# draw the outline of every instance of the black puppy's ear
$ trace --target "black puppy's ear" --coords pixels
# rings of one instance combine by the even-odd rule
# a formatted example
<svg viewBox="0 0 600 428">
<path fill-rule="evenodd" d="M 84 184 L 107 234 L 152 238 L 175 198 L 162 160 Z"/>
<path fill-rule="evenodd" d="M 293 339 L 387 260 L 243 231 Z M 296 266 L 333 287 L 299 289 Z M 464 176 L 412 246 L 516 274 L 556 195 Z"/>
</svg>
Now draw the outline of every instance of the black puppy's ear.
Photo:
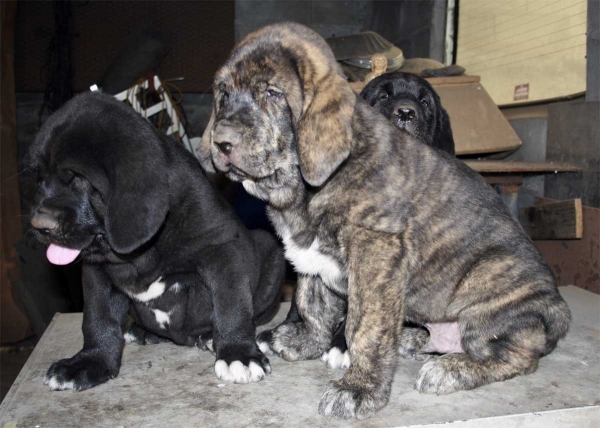
<svg viewBox="0 0 600 428">
<path fill-rule="evenodd" d="M 446 111 L 441 105 L 439 98 L 435 101 L 439 107 L 437 114 L 437 118 L 435 131 L 433 138 L 434 145 L 440 149 L 452 155 L 455 155 L 455 146 L 449 116 Z"/>
<path fill-rule="evenodd" d="M 166 217 L 169 206 L 168 172 L 166 157 L 158 134 L 149 129 L 135 136 L 137 141 L 121 145 L 112 152 L 113 159 L 104 163 L 108 173 L 110 190 L 105 223 L 107 238 L 111 247 L 118 253 L 126 254 L 131 252 L 150 240 L 158 232 Z"/>
</svg>

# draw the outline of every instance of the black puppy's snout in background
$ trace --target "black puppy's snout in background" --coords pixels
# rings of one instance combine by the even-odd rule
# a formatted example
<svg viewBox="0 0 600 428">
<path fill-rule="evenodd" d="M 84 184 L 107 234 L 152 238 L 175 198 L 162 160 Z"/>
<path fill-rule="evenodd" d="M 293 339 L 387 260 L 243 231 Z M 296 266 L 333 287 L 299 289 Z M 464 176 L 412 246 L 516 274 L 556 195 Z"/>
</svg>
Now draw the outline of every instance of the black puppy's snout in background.
<svg viewBox="0 0 600 428">
<path fill-rule="evenodd" d="M 414 120 L 416 118 L 417 114 L 415 110 L 411 107 L 405 106 L 400 106 L 397 111 L 396 114 L 401 121 L 404 122 L 410 122 Z"/>
</svg>

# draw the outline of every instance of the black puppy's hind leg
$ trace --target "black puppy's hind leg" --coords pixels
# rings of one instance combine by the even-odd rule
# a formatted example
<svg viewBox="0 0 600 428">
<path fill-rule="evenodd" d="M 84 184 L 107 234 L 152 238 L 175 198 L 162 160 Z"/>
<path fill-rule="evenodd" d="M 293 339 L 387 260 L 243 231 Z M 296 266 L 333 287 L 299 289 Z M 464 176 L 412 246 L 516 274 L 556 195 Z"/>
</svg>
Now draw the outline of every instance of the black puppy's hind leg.
<svg viewBox="0 0 600 428">
<path fill-rule="evenodd" d="M 154 334 L 146 330 L 135 322 L 132 322 L 127 328 L 123 336 L 126 343 L 135 343 L 140 345 L 155 344 L 166 342 L 171 342 L 171 340 Z"/>
<path fill-rule="evenodd" d="M 81 391 L 95 386 L 117 376 L 120 369 L 123 345 L 123 329 L 130 303 L 129 298 L 119 290 L 112 286 L 111 282 L 100 269 L 91 265 L 84 265 L 83 270 L 84 315 L 82 328 L 84 339 L 84 347 L 75 356 L 55 362 L 47 372 L 44 383 L 54 390 L 66 390 Z"/>
</svg>

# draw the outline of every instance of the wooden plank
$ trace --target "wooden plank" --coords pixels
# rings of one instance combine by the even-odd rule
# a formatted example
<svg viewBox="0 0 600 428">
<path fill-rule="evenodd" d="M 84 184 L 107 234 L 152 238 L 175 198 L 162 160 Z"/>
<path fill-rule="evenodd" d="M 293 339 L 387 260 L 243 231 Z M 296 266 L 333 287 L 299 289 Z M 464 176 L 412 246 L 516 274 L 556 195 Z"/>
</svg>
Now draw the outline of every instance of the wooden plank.
<svg viewBox="0 0 600 428">
<path fill-rule="evenodd" d="M 472 83 L 480 83 L 480 76 L 460 75 L 462 76 L 441 77 L 437 77 L 425 78 L 436 90 L 436 86 L 443 85 L 467 84 Z"/>
<path fill-rule="evenodd" d="M 471 168 L 477 172 L 482 173 L 546 173 L 569 172 L 580 172 L 581 168 L 573 164 L 553 162 L 523 162 L 498 160 L 490 161 L 468 160 L 464 162 Z"/>
<path fill-rule="evenodd" d="M 519 210 L 519 220 L 524 229 L 532 239 L 581 239 L 583 235 L 583 229 L 582 208 L 581 199 L 574 199 L 565 201 L 543 204 L 525 208 Z"/>
</svg>

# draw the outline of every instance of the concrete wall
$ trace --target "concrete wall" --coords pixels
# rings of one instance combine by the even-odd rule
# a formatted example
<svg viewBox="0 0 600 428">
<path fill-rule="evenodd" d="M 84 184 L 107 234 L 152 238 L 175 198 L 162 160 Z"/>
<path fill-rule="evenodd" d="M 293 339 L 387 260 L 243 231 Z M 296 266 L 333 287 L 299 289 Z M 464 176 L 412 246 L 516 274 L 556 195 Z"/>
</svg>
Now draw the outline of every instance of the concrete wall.
<svg viewBox="0 0 600 428">
<path fill-rule="evenodd" d="M 597 0 L 588 0 L 588 14 L 587 37 L 587 80 L 586 101 L 600 101 L 600 2 Z"/>
</svg>

